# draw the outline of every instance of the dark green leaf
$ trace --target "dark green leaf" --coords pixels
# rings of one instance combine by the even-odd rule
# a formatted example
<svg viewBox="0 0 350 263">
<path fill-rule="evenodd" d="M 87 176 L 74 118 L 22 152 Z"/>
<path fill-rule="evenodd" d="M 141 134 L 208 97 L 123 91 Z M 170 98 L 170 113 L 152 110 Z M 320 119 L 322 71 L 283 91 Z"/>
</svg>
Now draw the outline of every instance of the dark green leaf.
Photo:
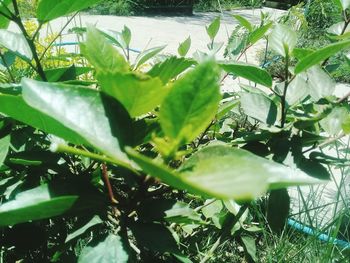
<svg viewBox="0 0 350 263">
<path fill-rule="evenodd" d="M 272 125 L 276 122 L 277 114 L 277 107 L 276 105 L 272 100 L 265 96 L 260 94 L 252 93 L 242 93 L 241 96 L 241 105 L 245 113 L 246 114 L 251 117 L 260 121 L 267 124 Z"/>
<path fill-rule="evenodd" d="M 191 45 L 191 37 L 189 36 L 184 42 L 180 43 L 180 44 L 178 48 L 178 52 L 181 57 L 185 57 L 190 49 Z"/>
<path fill-rule="evenodd" d="M 268 201 L 267 218 L 268 223 L 270 227 L 274 232 L 281 233 L 283 230 L 286 223 L 286 221 L 289 215 L 290 203 L 290 198 L 287 190 L 285 189 L 280 189 L 278 190 L 274 190 L 270 193 Z"/>
<path fill-rule="evenodd" d="M 35 81 L 28 79 L 22 79 L 24 99 L 29 105 L 45 114 L 50 116 L 63 125 L 73 130 L 97 149 L 111 157 L 115 158 L 122 161 L 127 161 L 127 157 L 121 150 L 124 144 L 129 142 L 131 122 L 127 113 L 123 107 L 116 101 L 110 97 L 102 94 L 96 90 L 89 88 L 59 84 L 48 83 Z M 71 138 L 63 138 L 69 141 Z"/>
<path fill-rule="evenodd" d="M 117 99 L 128 111 L 131 116 L 134 117 L 140 116 L 149 112 L 159 106 L 168 92 L 168 88 L 164 87 L 163 84 L 159 78 L 152 78 L 146 75 L 139 73 L 130 73 L 126 74 L 118 73 L 105 73 L 101 72 L 97 77 L 101 86 L 102 91 Z"/>
<path fill-rule="evenodd" d="M 79 257 L 78 262 L 81 263 L 109 263 L 113 262 L 120 263 L 127 263 L 129 257 L 123 246 L 123 244 L 119 236 L 113 234 L 109 234 L 104 240 L 96 244 L 96 241 L 94 240 L 84 247 Z"/>
<path fill-rule="evenodd" d="M 210 61 L 196 67 L 193 71 L 187 74 L 182 78 L 175 82 L 173 87 L 164 100 L 161 106 L 160 113 L 160 123 L 165 135 L 177 142 L 184 141 L 185 143 L 191 141 L 196 138 L 199 134 L 205 130 L 215 116 L 221 97 L 218 84 L 219 72 L 214 62 Z"/>
<path fill-rule="evenodd" d="M 89 185 L 83 182 L 73 181 L 67 181 L 63 183 L 59 182 L 54 182 L 50 184 L 46 184 L 30 190 L 22 192 L 16 195 L 15 199 L 7 202 L 0 205 L 0 226 L 4 226 L 13 225 L 34 220 L 49 218 L 64 214 L 80 214 L 82 211 L 98 209 L 104 206 L 104 198 Z"/>
<path fill-rule="evenodd" d="M 68 67 L 49 69 L 50 70 L 45 70 L 45 74 L 49 82 L 61 82 L 66 81 L 75 80 L 77 76 L 87 73 L 92 70 L 90 69 L 92 68 L 84 67 L 76 67 L 73 65 L 69 67 Z"/>
<path fill-rule="evenodd" d="M 272 78 L 268 72 L 267 71 L 256 66 L 238 62 L 234 63 L 235 62 L 228 62 L 230 63 L 220 64 L 220 65 L 226 72 L 231 73 L 237 76 L 242 77 L 261 85 L 269 87 L 272 87 Z"/>
<path fill-rule="evenodd" d="M 0 0 L 0 12 L 5 13 L 3 14 L 9 15 L 9 14 L 6 8 L 4 7 L 7 6 L 11 3 L 11 0 Z M 1 15 L 0 16 L 0 29 L 5 28 L 7 28 L 10 22 L 7 18 Z"/>
<path fill-rule="evenodd" d="M 74 12 L 80 11 L 89 7 L 101 1 L 102 0 L 41 0 L 39 3 L 37 10 L 37 16 L 38 20 L 42 22 L 46 22 L 62 16 L 68 15 Z"/>
<path fill-rule="evenodd" d="M 172 56 L 164 61 L 157 64 L 153 66 L 153 67 L 147 74 L 153 77 L 159 77 L 165 85 L 166 84 L 169 83 L 168 82 L 176 77 L 187 69 L 196 64 L 196 61 L 192 60 L 193 59 L 178 58 L 174 56 Z"/>
<path fill-rule="evenodd" d="M 332 44 L 320 49 L 305 57 L 305 58 L 298 62 L 295 68 L 295 74 L 301 73 L 302 72 L 322 62 L 328 58 L 334 55 L 340 51 L 348 47 L 350 47 L 350 40 L 346 41 L 344 41 Z"/>
</svg>

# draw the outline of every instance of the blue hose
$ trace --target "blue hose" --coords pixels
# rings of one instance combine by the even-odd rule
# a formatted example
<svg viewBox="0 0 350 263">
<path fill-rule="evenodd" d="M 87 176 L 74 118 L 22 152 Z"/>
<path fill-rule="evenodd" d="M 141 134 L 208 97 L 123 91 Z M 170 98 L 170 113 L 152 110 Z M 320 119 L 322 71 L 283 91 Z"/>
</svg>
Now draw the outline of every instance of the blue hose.
<svg viewBox="0 0 350 263">
<path fill-rule="evenodd" d="M 319 233 L 313 229 L 298 222 L 292 219 L 288 219 L 287 224 L 288 222 L 288 225 L 295 229 L 300 231 L 304 233 L 309 235 L 316 236 L 319 240 L 337 245 L 343 248 L 344 249 L 350 249 L 350 243 L 343 240 L 338 239 L 330 237 L 330 236 L 323 233 Z"/>
</svg>

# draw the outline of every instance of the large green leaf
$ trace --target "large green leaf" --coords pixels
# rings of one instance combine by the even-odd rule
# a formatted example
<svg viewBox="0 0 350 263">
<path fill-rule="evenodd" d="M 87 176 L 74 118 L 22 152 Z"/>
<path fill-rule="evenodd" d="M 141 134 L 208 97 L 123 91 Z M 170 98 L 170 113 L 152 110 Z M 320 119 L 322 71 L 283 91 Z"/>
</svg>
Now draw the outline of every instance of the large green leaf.
<svg viewBox="0 0 350 263">
<path fill-rule="evenodd" d="M 1 167 L 3 163 L 6 158 L 10 145 L 10 137 L 9 135 L 2 138 L 0 140 L 0 167 Z"/>
<path fill-rule="evenodd" d="M 41 0 L 39 3 L 37 10 L 37 16 L 38 20 L 42 22 L 46 22 L 52 20 L 61 16 L 64 16 L 87 8 L 101 1 L 102 0 Z"/>
<path fill-rule="evenodd" d="M 260 121 L 267 124 L 272 125 L 275 123 L 277 116 L 277 107 L 275 103 L 270 99 L 262 94 L 245 92 L 241 94 L 241 105 L 245 113 L 246 114 L 251 117 Z"/>
<path fill-rule="evenodd" d="M 11 3 L 11 0 L 0 0 L 0 10 L 1 12 L 7 14 L 8 16 L 8 12 L 6 8 L 4 7 L 7 6 Z M 3 28 L 7 28 L 10 22 L 7 18 L 1 15 L 0 18 L 0 29 Z"/>
<path fill-rule="evenodd" d="M 83 54 L 96 69 L 99 72 L 126 72 L 129 70 L 129 66 L 125 59 L 100 31 L 93 27 L 88 27 L 87 31 L 86 40 L 85 44 L 81 44 L 82 52 Z"/>
<path fill-rule="evenodd" d="M 333 136 L 337 136 L 342 131 L 343 125 L 349 115 L 349 111 L 344 107 L 335 107 L 328 116 L 321 120 L 320 123 L 321 127 L 330 135 Z"/>
<path fill-rule="evenodd" d="M 297 34 L 289 27 L 285 25 L 279 24 L 277 24 L 269 36 L 269 46 L 280 55 L 285 56 L 292 52 L 297 43 Z"/>
<path fill-rule="evenodd" d="M 3 94 L 0 89 L 0 112 L 5 115 L 39 129 L 51 134 L 55 135 L 76 144 L 88 144 L 87 141 L 75 132 L 70 129 L 70 127 L 66 127 L 62 124 L 54 119 L 43 113 L 27 105 L 23 99 L 21 95 L 17 95 Z"/>
<path fill-rule="evenodd" d="M 328 58 L 334 55 L 340 51 L 348 47 L 350 47 L 350 40 L 346 40 L 348 41 L 344 41 L 332 44 L 318 50 L 305 57 L 305 58 L 298 62 L 295 68 L 295 74 L 297 74 L 310 68 L 313 66 L 318 64 L 322 62 Z"/>
<path fill-rule="evenodd" d="M 127 253 L 119 236 L 113 234 L 109 234 L 104 240 L 96 244 L 95 239 L 89 244 L 83 248 L 79 257 L 78 262 L 83 263 L 109 263 L 113 262 L 120 263 L 124 263 L 128 262 L 129 257 Z"/>
<path fill-rule="evenodd" d="M 331 96 L 334 92 L 336 85 L 335 81 L 320 67 L 318 66 L 314 66 L 307 70 L 306 73 L 299 74 L 306 82 L 309 87 L 309 93 L 311 97 L 314 101 L 317 101 L 322 98 L 326 97 Z"/>
<path fill-rule="evenodd" d="M 23 34 L 19 33 L 15 33 L 4 29 L 0 29 L 0 46 L 4 47 L 22 57 L 26 59 L 31 60 L 32 58 L 32 52 L 27 41 L 23 35 Z"/>
<path fill-rule="evenodd" d="M 82 211 L 99 209 L 104 206 L 104 197 L 99 194 L 91 185 L 80 181 L 68 181 L 66 182 L 54 182 L 50 184 L 42 185 L 33 189 L 22 192 L 16 195 L 15 199 L 4 203 L 0 205 L 0 226 L 15 225 L 15 224 L 27 222 L 31 220 L 36 220 L 54 217 L 64 214 L 80 214 Z"/>
<path fill-rule="evenodd" d="M 97 75 L 102 90 L 122 103 L 132 117 L 137 117 L 155 109 L 163 100 L 168 91 L 168 89 L 163 86 L 163 84 L 159 78 L 152 78 L 146 75 L 139 73 L 130 73 L 126 74 L 118 73 L 103 73 L 103 72 Z"/>
<path fill-rule="evenodd" d="M 130 149 L 127 149 L 129 156 L 147 173 L 176 188 L 188 191 L 192 193 L 208 197 L 214 197 L 219 199 L 250 200 L 262 195 L 269 188 L 273 189 L 296 185 L 300 185 L 323 182 L 322 181 L 312 178 L 299 170 L 290 168 L 286 166 L 265 159 L 257 156 L 247 151 L 222 145 L 217 145 L 207 147 L 194 154 L 190 159 L 186 161 L 178 172 L 173 171 L 166 167 Z"/>
<path fill-rule="evenodd" d="M 287 190 L 285 189 L 277 189 L 279 190 L 274 190 L 270 193 L 268 201 L 267 214 L 267 220 L 270 227 L 274 232 L 281 233 L 284 228 L 287 219 L 289 215 L 290 203 L 290 198 Z"/>
<path fill-rule="evenodd" d="M 253 65 L 238 62 L 234 63 L 235 62 L 228 62 L 230 63 L 220 64 L 220 65 L 226 72 L 231 73 L 232 73 L 237 76 L 242 77 L 259 84 L 264 85 L 262 86 L 272 87 L 272 78 L 269 73 L 265 70 Z"/>
<path fill-rule="evenodd" d="M 95 90 L 90 88 L 60 84 L 40 82 L 28 79 L 23 79 L 22 82 L 24 100 L 32 107 L 43 113 L 48 115 L 65 126 L 73 130 L 97 149 L 111 157 L 118 159 L 126 162 L 127 158 L 121 150 L 124 144 L 129 142 L 131 121 L 125 109 L 114 99 Z"/>
<path fill-rule="evenodd" d="M 165 84 L 176 77 L 187 69 L 196 64 L 196 61 L 191 59 L 182 58 L 178 58 L 174 56 L 172 56 L 164 61 L 157 64 L 153 66 L 153 67 L 147 74 L 153 77 L 159 77 L 162 81 Z"/>
<path fill-rule="evenodd" d="M 204 131 L 216 114 L 221 97 L 218 84 L 219 72 L 216 65 L 213 61 L 208 61 L 198 66 L 191 72 L 187 74 L 181 79 L 175 82 L 173 87 L 164 100 L 161 106 L 160 113 L 160 124 L 166 136 L 175 140 L 189 142 L 196 138 L 200 133 Z"/>
</svg>

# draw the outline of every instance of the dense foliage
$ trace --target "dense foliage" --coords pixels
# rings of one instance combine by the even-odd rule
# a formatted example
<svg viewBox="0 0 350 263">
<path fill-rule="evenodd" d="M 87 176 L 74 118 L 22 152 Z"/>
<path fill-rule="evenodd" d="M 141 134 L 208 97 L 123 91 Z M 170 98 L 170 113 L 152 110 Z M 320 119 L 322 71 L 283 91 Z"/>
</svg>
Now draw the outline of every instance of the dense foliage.
<svg viewBox="0 0 350 263">
<path fill-rule="evenodd" d="M 265 228 L 280 234 L 284 228 L 289 208 L 287 187 L 322 183 L 331 177 L 324 165 L 345 161 L 325 154 L 320 149 L 350 133 L 348 94 L 340 99 L 334 96 L 335 83 L 324 69 L 327 61 L 339 52 L 350 47 L 348 27 L 350 22 L 349 1 L 333 0 L 343 15 L 339 31 L 331 31 L 332 43 L 317 50 L 297 48 L 298 36 L 286 20 L 272 21 L 263 13 L 261 23 L 254 25 L 239 15 L 233 16 L 239 23 L 226 49 L 226 61 L 217 61 L 216 55 L 223 45 L 215 41 L 221 24 L 219 16 L 206 27 L 209 42 L 207 51 L 197 51 L 192 59 L 187 55 L 192 42 L 190 37 L 179 45 L 178 56 L 164 56 L 153 62 L 153 58 L 162 52 L 165 47 L 155 47 L 143 51 L 133 60 L 128 49 L 133 34 L 126 25 L 121 32 L 101 30 L 92 26 L 79 30 L 84 37 L 78 55 L 51 49 L 57 37 L 43 42 L 38 32 L 51 20 L 77 12 L 99 2 L 95 0 L 41 0 L 36 5 L 35 13 L 38 23 L 32 31 L 22 18 L 17 0 L 0 0 L 0 70 L 1 74 L 0 97 L 0 234 L 1 260 L 8 262 L 19 260 L 27 262 L 148 262 L 207 262 L 226 239 L 233 239 L 243 251 L 233 250 L 233 256 L 242 252 L 248 261 L 258 261 L 256 233 Z M 275 79 L 263 68 L 239 61 L 250 48 L 265 37 L 270 47 L 282 59 L 284 72 Z M 220 94 L 220 84 L 230 77 L 246 80 L 234 92 Z M 259 216 L 261 198 L 266 201 L 266 221 Z M 201 239 L 209 233 L 215 240 L 210 247 Z M 10 20 L 19 26 L 21 33 L 8 30 Z"/>
</svg>

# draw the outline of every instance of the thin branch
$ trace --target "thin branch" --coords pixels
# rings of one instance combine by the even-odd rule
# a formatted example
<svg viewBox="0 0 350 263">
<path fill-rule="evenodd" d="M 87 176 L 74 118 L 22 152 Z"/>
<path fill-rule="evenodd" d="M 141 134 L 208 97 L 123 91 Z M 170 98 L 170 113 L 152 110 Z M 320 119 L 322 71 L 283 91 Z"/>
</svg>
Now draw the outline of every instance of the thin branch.
<svg viewBox="0 0 350 263">
<path fill-rule="evenodd" d="M 70 23 L 78 13 L 77 11 L 76 13 L 72 15 L 72 16 L 61 29 L 55 37 L 48 46 L 47 46 L 42 54 L 39 59 L 41 61 L 44 57 L 47 52 L 56 40 L 61 36 L 63 32 Z"/>
<path fill-rule="evenodd" d="M 106 185 L 108 192 L 110 200 L 112 204 L 118 204 L 118 201 L 115 199 L 112 187 L 110 182 L 108 173 L 107 166 L 104 162 L 101 166 L 103 179 Z"/>
</svg>

